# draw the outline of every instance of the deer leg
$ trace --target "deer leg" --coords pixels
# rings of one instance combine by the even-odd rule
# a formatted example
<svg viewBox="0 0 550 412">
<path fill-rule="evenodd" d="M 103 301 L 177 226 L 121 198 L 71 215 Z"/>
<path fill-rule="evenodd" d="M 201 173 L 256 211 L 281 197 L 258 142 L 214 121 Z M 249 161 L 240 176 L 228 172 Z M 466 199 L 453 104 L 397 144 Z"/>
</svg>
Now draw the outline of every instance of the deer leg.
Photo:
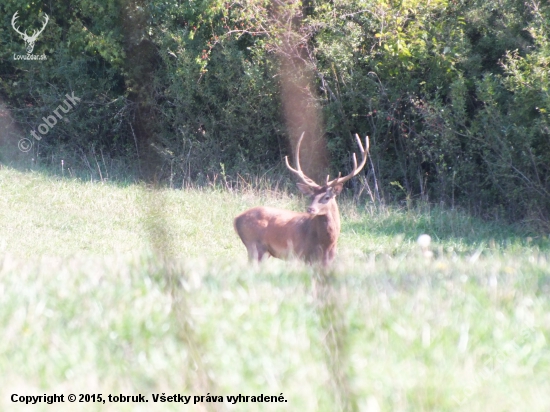
<svg viewBox="0 0 550 412">
<path fill-rule="evenodd" d="M 262 261 L 265 256 L 269 257 L 269 254 L 266 248 L 261 244 L 257 243 L 254 243 L 248 247 L 247 248 L 249 260 L 251 262 L 255 261 L 259 262 Z"/>
<path fill-rule="evenodd" d="M 336 252 L 336 248 L 334 247 L 327 249 L 323 256 L 322 262 L 324 266 L 327 266 L 331 264 L 335 257 Z"/>
</svg>

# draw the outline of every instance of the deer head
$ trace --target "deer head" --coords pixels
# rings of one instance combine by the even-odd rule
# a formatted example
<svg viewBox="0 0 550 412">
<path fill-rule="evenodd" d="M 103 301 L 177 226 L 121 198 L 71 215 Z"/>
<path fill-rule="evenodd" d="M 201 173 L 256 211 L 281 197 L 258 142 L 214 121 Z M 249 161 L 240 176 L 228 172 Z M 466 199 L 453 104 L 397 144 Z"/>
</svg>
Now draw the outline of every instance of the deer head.
<svg viewBox="0 0 550 412">
<path fill-rule="evenodd" d="M 360 172 L 366 164 L 369 147 L 369 141 L 367 136 L 365 140 L 366 144 L 366 149 L 362 144 L 358 134 L 354 135 L 360 149 L 362 160 L 358 167 L 356 154 L 353 152 L 353 162 L 354 166 L 351 173 L 343 177 L 339 174 L 338 178 L 331 180 L 328 174 L 325 183 L 322 187 L 316 183 L 310 178 L 305 175 L 301 169 L 299 157 L 300 147 L 305 133 L 302 133 L 297 145 L 295 160 L 296 168 L 291 167 L 288 160 L 288 156 L 284 157 L 287 168 L 297 175 L 302 182 L 297 184 L 301 192 L 312 197 L 312 203 L 308 209 L 308 213 L 319 214 L 324 209 L 322 205 L 326 204 L 341 192 L 344 183 L 349 180 Z"/>
<path fill-rule="evenodd" d="M 13 16 L 11 21 L 13 29 L 19 34 L 20 34 L 27 45 L 26 50 L 28 54 L 31 54 L 33 51 L 37 37 L 40 35 L 45 28 L 49 20 L 49 16 L 44 12 L 44 22 L 43 27 L 39 30 L 34 30 L 32 35 L 30 37 L 26 32 L 21 32 L 17 26 L 16 28 L 16 21 L 18 18 L 18 11 L 16 11 Z"/>
</svg>

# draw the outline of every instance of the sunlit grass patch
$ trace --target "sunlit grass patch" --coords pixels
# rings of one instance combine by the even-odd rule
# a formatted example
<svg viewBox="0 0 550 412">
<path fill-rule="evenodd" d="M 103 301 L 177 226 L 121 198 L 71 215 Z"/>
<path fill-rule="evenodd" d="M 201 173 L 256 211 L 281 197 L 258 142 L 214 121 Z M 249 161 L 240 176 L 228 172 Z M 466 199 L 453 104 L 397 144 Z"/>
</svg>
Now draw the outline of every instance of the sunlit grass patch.
<svg viewBox="0 0 550 412">
<path fill-rule="evenodd" d="M 150 394 L 166 392 L 193 395 L 284 395 L 289 403 L 227 405 L 227 410 L 382 411 L 411 410 L 462 411 L 547 411 L 550 405 L 547 385 L 550 367 L 550 269 L 547 239 L 533 239 L 510 227 L 482 222 L 455 211 L 378 208 L 341 201 L 343 222 L 339 256 L 327 274 L 297 262 L 285 262 L 272 259 L 256 267 L 246 263 L 246 250 L 232 229 L 232 217 L 248 207 L 263 204 L 300 210 L 304 206 L 299 197 L 278 193 L 272 196 L 249 190 L 237 193 L 218 189 L 152 190 L 144 186 L 96 184 L 4 170 L 0 171 L 0 326 L 3 338 L 0 342 L 0 409 L 13 411 L 10 394 L 76 393 L 147 394 L 148 405 L 78 405 L 78 410 L 181 410 L 181 405 L 153 404 Z M 429 254 L 416 243 L 421 233 L 430 234 Z M 190 406 L 188 410 L 205 410 L 206 404 Z M 33 410 L 50 410 L 44 405 L 33 405 Z"/>
</svg>

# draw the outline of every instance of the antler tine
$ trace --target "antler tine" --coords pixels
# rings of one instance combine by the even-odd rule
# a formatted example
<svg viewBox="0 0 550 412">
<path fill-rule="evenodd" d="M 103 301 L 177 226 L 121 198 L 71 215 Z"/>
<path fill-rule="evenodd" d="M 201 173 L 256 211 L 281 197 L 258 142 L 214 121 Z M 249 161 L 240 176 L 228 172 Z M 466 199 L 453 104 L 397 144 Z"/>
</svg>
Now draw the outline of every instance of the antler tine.
<svg viewBox="0 0 550 412">
<path fill-rule="evenodd" d="M 329 186 L 329 183 L 332 183 L 328 180 L 330 180 L 330 175 L 327 175 L 326 182 L 326 184 L 324 185 Z M 340 171 L 337 179 L 339 179 L 341 177 L 341 173 Z"/>
<path fill-rule="evenodd" d="M 354 164 L 353 168 L 354 172 L 357 168 L 357 162 L 356 153 L 353 153 L 352 160 L 353 158 L 353 166 Z"/>
<path fill-rule="evenodd" d="M 302 172 L 301 166 L 300 163 L 299 154 L 302 141 L 305 135 L 305 130 L 301 135 L 298 141 L 295 156 L 295 162 L 297 167 L 300 172 Z"/>
<path fill-rule="evenodd" d="M 285 156 L 285 160 L 287 168 L 291 170 L 291 171 L 295 173 L 299 173 L 298 171 L 291 167 L 288 160 L 288 156 Z"/>
<path fill-rule="evenodd" d="M 20 31 L 19 31 L 18 27 L 15 26 L 16 22 L 16 21 L 19 17 L 18 15 L 18 11 L 16 11 L 13 16 L 12 19 L 12 26 L 17 33 L 23 36 L 26 36 L 26 32 L 24 33 L 23 33 Z"/>
<path fill-rule="evenodd" d="M 353 162 L 354 166 L 352 172 L 343 178 L 339 176 L 339 177 L 331 181 L 329 181 L 327 176 L 327 181 L 326 186 L 333 186 L 337 184 L 341 184 L 345 182 L 358 174 L 362 170 L 366 163 L 368 155 L 369 147 L 369 139 L 367 135 L 365 138 L 366 148 L 362 146 L 361 140 L 358 134 L 355 134 L 356 140 L 360 149 L 362 157 L 361 163 L 358 167 L 357 162 L 356 154 L 353 152 Z"/>
<path fill-rule="evenodd" d="M 33 35 L 30 37 L 35 40 L 44 30 L 46 26 L 49 21 L 49 17 L 45 12 L 44 14 L 45 18 L 44 19 L 44 23 L 43 27 L 39 30 L 33 30 Z"/>
<path fill-rule="evenodd" d="M 45 12 L 44 14 L 45 18 L 44 19 L 44 24 L 42 28 L 36 35 L 37 36 L 42 33 L 46 26 L 49 21 L 49 17 Z"/>
<path fill-rule="evenodd" d="M 299 157 L 300 146 L 305 134 L 305 130 L 301 135 L 298 142 L 296 150 L 296 159 L 295 161 L 297 169 L 291 167 L 288 160 L 288 156 L 285 157 L 286 166 L 302 180 L 306 185 L 313 187 L 318 187 L 320 186 L 310 178 L 305 175 L 301 169 Z"/>
<path fill-rule="evenodd" d="M 301 168 L 299 160 L 299 152 L 302 140 L 305 134 L 305 130 L 301 135 L 297 144 L 296 153 L 296 157 L 295 161 L 297 168 L 297 169 L 292 168 L 289 163 L 288 160 L 288 156 L 285 156 L 285 161 L 288 168 L 295 173 L 300 174 L 302 174 Z"/>
</svg>

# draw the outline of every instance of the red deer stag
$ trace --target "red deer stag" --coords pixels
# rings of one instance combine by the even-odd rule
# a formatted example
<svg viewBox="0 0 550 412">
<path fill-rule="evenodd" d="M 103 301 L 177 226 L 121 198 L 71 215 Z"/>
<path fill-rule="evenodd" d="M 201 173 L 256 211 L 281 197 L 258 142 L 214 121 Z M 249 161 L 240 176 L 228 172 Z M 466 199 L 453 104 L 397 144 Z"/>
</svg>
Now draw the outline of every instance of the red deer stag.
<svg viewBox="0 0 550 412">
<path fill-rule="evenodd" d="M 365 139 L 366 151 L 357 133 L 355 136 L 361 152 L 362 160 L 358 167 L 355 152 L 353 156 L 354 168 L 349 175 L 330 180 L 328 175 L 325 185 L 320 186 L 302 172 L 299 159 L 300 146 L 304 136 L 303 132 L 297 144 L 295 165 L 296 169 L 292 168 L 285 156 L 286 166 L 300 178 L 303 183 L 297 183 L 299 190 L 311 198 L 307 213 L 303 213 L 266 207 L 255 207 L 244 212 L 234 219 L 234 227 L 248 251 L 249 260 L 261 261 L 266 255 L 281 258 L 297 257 L 309 263 L 319 262 L 326 266 L 332 262 L 335 256 L 338 237 L 340 233 L 340 220 L 339 211 L 335 198 L 342 190 L 344 183 L 359 173 L 366 164 L 369 147 L 368 135 Z"/>
</svg>

